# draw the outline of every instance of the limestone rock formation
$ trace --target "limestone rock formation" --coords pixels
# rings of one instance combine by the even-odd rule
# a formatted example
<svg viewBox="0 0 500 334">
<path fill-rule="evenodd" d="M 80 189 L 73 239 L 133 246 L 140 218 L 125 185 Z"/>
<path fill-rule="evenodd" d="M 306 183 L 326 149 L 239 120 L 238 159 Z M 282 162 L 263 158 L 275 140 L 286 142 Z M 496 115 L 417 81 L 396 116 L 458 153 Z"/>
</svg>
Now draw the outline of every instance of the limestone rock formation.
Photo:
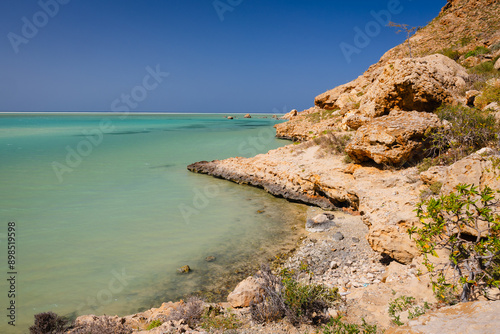
<svg viewBox="0 0 500 334">
<path fill-rule="evenodd" d="M 235 308 L 246 307 L 250 306 L 251 302 L 260 302 L 264 291 L 261 286 L 257 279 L 253 277 L 249 277 L 238 284 L 234 290 L 228 295 L 227 300 L 230 305 Z"/>
<path fill-rule="evenodd" d="M 289 120 L 296 116 L 297 116 L 298 112 L 296 109 L 291 110 L 289 113 L 288 113 L 281 117 L 280 119 L 285 119 Z"/>
<path fill-rule="evenodd" d="M 251 118 L 251 115 L 249 114 L 247 114 L 243 117 L 246 118 Z"/>
<path fill-rule="evenodd" d="M 358 129 L 354 137 L 346 148 L 346 152 L 355 162 L 361 162 L 372 160 L 379 164 L 383 164 L 398 165 L 402 163 L 411 161 L 413 158 L 422 155 L 424 148 L 424 143 L 423 141 L 426 131 L 439 127 L 441 123 L 438 117 L 434 114 L 417 112 L 418 111 L 409 112 L 393 111 L 388 116 L 384 116 L 374 119 Z"/>
<path fill-rule="evenodd" d="M 406 58 L 388 62 L 380 75 L 361 98 L 359 112 L 364 115 L 371 117 L 375 117 L 383 115 L 394 109 L 410 111 L 414 110 L 431 112 L 444 103 L 458 103 L 460 99 L 458 91 L 466 86 L 465 80 L 469 77 L 466 70 L 450 58 L 439 54 L 413 59 Z"/>
<path fill-rule="evenodd" d="M 497 333 L 500 326 L 500 318 L 497 316 L 500 311 L 500 301 L 489 302 L 487 301 L 476 301 L 478 302 L 461 303 L 453 306 L 445 307 L 435 311 L 430 312 L 410 321 L 408 325 L 396 328 L 390 328 L 384 333 L 389 334 L 398 334 L 443 333 L 465 333 L 484 334 Z"/>
</svg>

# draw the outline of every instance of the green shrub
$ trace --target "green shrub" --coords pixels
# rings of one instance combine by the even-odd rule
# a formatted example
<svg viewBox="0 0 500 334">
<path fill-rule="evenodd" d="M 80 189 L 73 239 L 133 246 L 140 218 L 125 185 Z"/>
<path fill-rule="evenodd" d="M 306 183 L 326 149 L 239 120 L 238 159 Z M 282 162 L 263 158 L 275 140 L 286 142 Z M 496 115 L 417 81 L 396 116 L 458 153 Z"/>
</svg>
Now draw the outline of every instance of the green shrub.
<svg viewBox="0 0 500 334">
<path fill-rule="evenodd" d="M 482 191 L 478 191 L 474 186 L 461 184 L 456 187 L 456 192 L 439 198 L 431 198 L 418 204 L 416 209 L 417 215 L 421 223 L 421 227 L 414 227 L 408 230 L 410 237 L 414 239 L 419 249 L 424 254 L 424 263 L 431 276 L 434 291 L 439 299 L 447 303 L 464 302 L 472 300 L 479 294 L 487 295 L 488 288 L 495 287 L 500 289 L 500 216 L 491 209 L 497 204 L 493 190 L 487 187 Z M 439 264 L 435 264 L 430 260 L 429 255 L 438 256 L 439 249 L 448 251 L 448 260 Z"/>
<path fill-rule="evenodd" d="M 335 154 L 344 153 L 345 149 L 351 138 L 351 135 L 347 134 L 341 135 L 336 135 L 332 133 L 328 133 L 326 134 L 314 139 L 314 143 L 320 146 L 320 151 L 327 154 Z"/>
<path fill-rule="evenodd" d="M 305 116 L 308 121 L 312 123 L 317 123 L 323 120 L 325 120 L 333 117 L 333 113 L 339 109 L 335 109 L 337 110 L 319 110 L 319 111 L 308 114 Z"/>
<path fill-rule="evenodd" d="M 430 307 L 426 301 L 422 306 L 417 305 L 415 298 L 406 296 L 401 296 L 389 302 L 388 314 L 391 319 L 392 323 L 398 326 L 401 326 L 405 324 L 401 320 L 401 313 L 408 310 L 408 320 L 411 320 L 419 316 L 424 314 Z"/>
<path fill-rule="evenodd" d="M 337 288 L 328 288 L 323 285 L 315 284 L 303 284 L 299 282 L 293 277 L 293 273 L 286 270 L 283 270 L 281 274 L 283 286 L 283 296 L 285 304 L 291 312 L 289 319 L 292 323 L 309 322 L 320 322 L 325 319 L 319 319 L 324 310 L 334 306 L 340 299 Z M 314 318 L 318 316 L 318 320 Z"/>
<path fill-rule="evenodd" d="M 325 334 L 377 334 L 378 330 L 376 325 L 368 325 L 363 318 L 361 325 L 355 324 L 347 324 L 342 322 L 341 317 L 334 319 L 332 318 L 328 324 L 322 328 L 322 333 Z"/>
<path fill-rule="evenodd" d="M 457 51 L 450 47 L 451 48 L 446 48 L 438 52 L 456 61 L 460 58 L 461 54 Z"/>
<path fill-rule="evenodd" d="M 475 102 L 478 107 L 482 109 L 492 102 L 498 102 L 500 105 L 500 85 L 486 85 L 482 93 L 482 94 L 477 97 L 476 98 Z"/>
<path fill-rule="evenodd" d="M 473 50 L 466 53 L 464 58 L 466 59 L 470 57 L 480 55 L 482 54 L 486 54 L 490 53 L 490 50 L 487 48 L 483 46 L 478 46 Z"/>
<path fill-rule="evenodd" d="M 261 281 L 261 285 L 264 291 L 263 298 L 263 302 L 251 305 L 251 314 L 253 320 L 260 323 L 274 321 L 286 317 L 292 324 L 307 323 L 324 323 L 327 319 L 324 313 L 325 310 L 336 305 L 340 300 L 340 296 L 337 288 L 328 288 L 325 286 L 317 284 L 304 284 L 297 281 L 294 272 L 283 269 L 279 276 L 273 275 L 270 270 L 269 266 L 263 266 L 258 276 Z M 307 270 L 304 264 L 303 268 Z"/>
<path fill-rule="evenodd" d="M 431 144 L 430 155 L 435 158 L 438 164 L 451 164 L 473 152 L 492 143 L 497 140 L 497 134 L 499 127 L 494 116 L 488 112 L 461 106 L 442 106 L 435 112 L 441 120 L 445 120 L 449 122 L 449 126 L 438 129 L 427 134 L 427 138 Z"/>
<path fill-rule="evenodd" d="M 487 62 L 482 62 L 482 63 L 470 69 L 471 74 L 472 73 L 479 74 L 485 74 L 490 73 L 494 74 L 496 70 L 494 68 L 494 62 L 492 61 L 485 61 Z"/>
<path fill-rule="evenodd" d="M 472 37 L 468 36 L 466 37 L 462 37 L 459 41 L 460 46 L 463 47 L 471 43 L 473 39 Z"/>
<path fill-rule="evenodd" d="M 240 320 L 232 313 L 230 309 L 224 312 L 220 308 L 216 308 L 210 307 L 205 312 L 202 317 L 201 327 L 206 330 L 230 330 L 240 328 L 241 324 Z"/>
<path fill-rule="evenodd" d="M 147 328 L 147 330 L 150 330 L 154 328 L 158 327 L 162 325 L 162 322 L 159 320 L 155 320 L 150 322 Z"/>
</svg>

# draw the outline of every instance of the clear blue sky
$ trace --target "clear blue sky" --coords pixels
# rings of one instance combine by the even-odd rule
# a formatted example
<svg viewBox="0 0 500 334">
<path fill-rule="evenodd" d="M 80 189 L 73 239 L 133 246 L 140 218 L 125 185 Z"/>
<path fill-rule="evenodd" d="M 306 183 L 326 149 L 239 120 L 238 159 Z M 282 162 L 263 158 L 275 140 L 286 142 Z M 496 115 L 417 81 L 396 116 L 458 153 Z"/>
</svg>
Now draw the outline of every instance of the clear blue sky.
<svg viewBox="0 0 500 334">
<path fill-rule="evenodd" d="M 125 106 L 135 111 L 220 112 L 273 112 L 295 108 L 301 110 L 312 106 L 315 95 L 356 78 L 390 48 L 404 41 L 404 35 L 395 33 L 395 29 L 381 26 L 370 13 L 387 9 L 398 0 L 323 1 L 319 0 L 48 0 L 1 0 L 0 8 L 0 111 L 108 111 Z M 422 27 L 435 17 L 445 4 L 445 0 L 400 0 L 400 6 L 391 17 L 392 21 Z M 349 62 L 340 48 L 341 42 L 355 47 L 356 26 L 363 31 L 367 26 L 371 29 L 368 41 L 358 41 L 358 53 L 351 53 Z M 162 73 L 156 81 L 145 68 L 155 71 L 158 64 Z"/>
</svg>

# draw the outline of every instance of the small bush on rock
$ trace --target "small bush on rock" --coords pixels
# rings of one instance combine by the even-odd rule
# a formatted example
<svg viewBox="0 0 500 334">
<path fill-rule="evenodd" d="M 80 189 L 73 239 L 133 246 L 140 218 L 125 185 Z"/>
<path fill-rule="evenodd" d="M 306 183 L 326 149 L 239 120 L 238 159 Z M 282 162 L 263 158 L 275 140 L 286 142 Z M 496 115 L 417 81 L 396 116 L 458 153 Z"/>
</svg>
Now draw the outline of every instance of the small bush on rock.
<svg viewBox="0 0 500 334">
<path fill-rule="evenodd" d="M 185 320 L 186 324 L 192 328 L 193 328 L 199 323 L 204 311 L 204 304 L 202 300 L 195 297 L 190 297 L 187 302 L 183 304 L 170 314 L 168 320 L 172 320 L 176 321 L 181 320 Z"/>
<path fill-rule="evenodd" d="M 464 57 L 466 59 L 470 57 L 479 55 L 483 54 L 487 54 L 491 51 L 489 49 L 483 46 L 478 46 L 473 50 L 466 53 Z"/>
<path fill-rule="evenodd" d="M 230 330 L 240 328 L 241 324 L 240 320 L 229 310 L 225 311 L 219 308 L 209 307 L 205 311 L 202 317 L 201 327 L 206 330 Z"/>
<path fill-rule="evenodd" d="M 347 134 L 341 135 L 336 135 L 332 133 L 328 133 L 317 138 L 313 139 L 314 143 L 321 148 L 317 152 L 321 154 L 325 153 L 330 155 L 334 154 L 345 153 L 345 148 L 351 139 L 351 135 Z"/>
<path fill-rule="evenodd" d="M 264 290 L 263 303 L 252 305 L 251 313 L 254 320 L 258 322 L 267 322 L 276 320 L 285 317 L 293 324 L 306 323 L 313 323 L 315 324 L 327 322 L 327 318 L 323 311 L 334 306 L 339 302 L 340 297 L 336 288 L 328 288 L 322 285 L 316 284 L 304 284 L 297 281 L 295 273 L 285 269 L 281 271 L 280 275 L 276 276 L 272 274 L 268 266 L 263 266 L 259 275 L 262 281 L 261 284 Z"/>
<path fill-rule="evenodd" d="M 323 327 L 322 332 L 324 334 L 374 334 L 378 333 L 377 325 L 370 325 L 366 323 L 364 319 L 362 319 L 362 325 L 354 324 L 347 324 L 342 322 L 341 317 L 337 317 L 339 318 L 331 319 L 327 325 Z"/>
<path fill-rule="evenodd" d="M 426 311 L 430 309 L 428 303 L 425 303 L 421 306 L 417 305 L 415 298 L 407 296 L 400 296 L 389 303 L 388 313 L 394 325 L 401 326 L 405 324 L 401 320 L 401 312 L 409 311 L 407 317 L 409 321 L 421 315 L 425 314 Z"/>
<path fill-rule="evenodd" d="M 481 95 L 479 95 L 476 99 L 476 103 L 480 109 L 485 107 L 489 104 L 493 102 L 496 102 L 500 104 L 500 84 L 494 85 L 495 84 L 491 85 L 487 85 L 484 89 Z"/>
<path fill-rule="evenodd" d="M 456 61 L 460 58 L 461 54 L 457 51 L 450 47 L 451 48 L 447 48 L 440 51 L 438 52 L 446 56 L 455 61 Z"/>
<path fill-rule="evenodd" d="M 40 313 L 35 315 L 34 325 L 29 328 L 30 334 L 50 334 L 63 333 L 67 326 L 67 322 L 68 322 L 65 318 L 61 317 L 56 314 L 52 312 L 46 312 Z"/>
<path fill-rule="evenodd" d="M 428 138 L 432 145 L 429 153 L 435 160 L 432 164 L 443 164 L 447 165 L 453 163 L 479 149 L 492 144 L 496 144 L 498 137 L 499 126 L 494 116 L 488 112 L 461 106 L 443 106 L 435 112 L 441 120 L 448 122 L 448 125 L 427 134 Z"/>
<path fill-rule="evenodd" d="M 439 198 L 432 198 L 418 204 L 416 211 L 422 226 L 409 229 L 410 238 L 414 238 L 419 249 L 424 254 L 424 263 L 431 276 L 434 291 L 439 299 L 447 303 L 464 302 L 475 299 L 479 293 L 487 296 L 488 288 L 495 287 L 500 289 L 500 216 L 492 210 L 499 203 L 495 199 L 493 190 L 487 187 L 483 191 L 479 191 L 474 186 L 461 184 L 456 187 L 456 192 Z M 439 250 L 447 250 L 449 259 L 443 263 L 435 264 L 430 260 L 429 255 L 437 256 Z"/>
<path fill-rule="evenodd" d="M 104 333 L 123 334 L 131 334 L 132 330 L 125 325 L 125 319 L 123 318 L 116 319 L 106 316 L 100 316 L 102 317 L 97 317 L 94 321 L 82 324 L 75 328 L 70 332 L 73 334 L 100 334 Z"/>
<path fill-rule="evenodd" d="M 159 320 L 154 320 L 150 322 L 147 328 L 147 330 L 149 330 L 153 329 L 162 325 L 162 322 Z"/>
</svg>

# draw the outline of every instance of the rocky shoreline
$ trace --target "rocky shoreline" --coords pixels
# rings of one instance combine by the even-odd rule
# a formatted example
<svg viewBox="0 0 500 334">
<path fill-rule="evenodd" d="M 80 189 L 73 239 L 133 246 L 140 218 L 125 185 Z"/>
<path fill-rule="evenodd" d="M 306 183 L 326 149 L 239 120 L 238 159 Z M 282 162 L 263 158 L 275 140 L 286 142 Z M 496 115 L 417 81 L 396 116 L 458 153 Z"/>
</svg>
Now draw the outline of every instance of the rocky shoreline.
<svg viewBox="0 0 500 334">
<path fill-rule="evenodd" d="M 260 188 L 275 196 L 310 206 L 303 223 L 308 232 L 294 252 L 279 255 L 278 264 L 297 273 L 299 282 L 338 288 L 344 302 L 325 311 L 332 319 L 342 314 L 348 322 L 358 323 L 363 319 L 390 333 L 401 333 L 403 329 L 393 329 L 388 306 L 398 298 L 413 296 L 415 307 L 429 304 L 434 309 L 437 305 L 428 276 L 418 274 L 424 271 L 421 256 L 407 230 L 420 224 L 414 211 L 418 203 L 429 196 L 449 195 L 459 183 L 473 184 L 480 189 L 487 187 L 500 190 L 500 155 L 494 149 L 484 148 L 467 156 L 463 155 L 448 166 L 416 167 L 432 144 L 427 139 L 428 131 L 446 131 L 452 124 L 434 114 L 442 104 L 452 108 L 472 108 L 477 112 L 490 113 L 500 121 L 500 106 L 485 92 L 500 89 L 499 69 L 500 45 L 500 5 L 495 0 L 449 0 L 439 16 L 410 39 L 417 57 L 407 57 L 406 44 L 393 48 L 358 78 L 317 96 L 313 108 L 299 112 L 295 110 L 284 116 L 288 121 L 275 126 L 277 137 L 294 140 L 293 144 L 250 158 L 237 157 L 221 160 L 195 162 L 187 167 L 190 171 Z M 500 311 L 500 302 L 479 301 L 463 306 L 444 308 L 412 321 L 408 311 L 400 316 L 409 327 L 404 327 L 404 333 L 455 332 L 463 330 L 464 320 L 450 315 L 456 310 L 467 315 L 465 320 L 481 333 L 498 331 L 499 322 L 490 316 Z M 259 277 L 249 277 L 238 285 L 228 298 L 229 303 L 205 304 L 209 309 L 217 308 L 236 317 L 241 325 L 234 333 L 295 333 L 314 332 L 318 329 L 307 324 L 297 328 L 286 321 L 258 324 L 251 319 L 250 301 L 260 298 Z M 204 329 L 190 325 L 183 319 L 170 316 L 186 305 L 182 301 L 178 303 L 165 303 L 159 308 L 114 320 L 142 332 L 151 321 L 159 320 L 163 324 L 147 333 L 206 333 Z M 96 321 L 96 316 L 78 317 L 79 322 Z M 488 49 L 489 55 L 477 54 L 479 49 Z M 478 70 L 465 68 L 489 64 Z M 490 67 L 491 73 L 481 76 L 482 71 Z M 473 89 L 480 86 L 483 92 Z"/>
</svg>

